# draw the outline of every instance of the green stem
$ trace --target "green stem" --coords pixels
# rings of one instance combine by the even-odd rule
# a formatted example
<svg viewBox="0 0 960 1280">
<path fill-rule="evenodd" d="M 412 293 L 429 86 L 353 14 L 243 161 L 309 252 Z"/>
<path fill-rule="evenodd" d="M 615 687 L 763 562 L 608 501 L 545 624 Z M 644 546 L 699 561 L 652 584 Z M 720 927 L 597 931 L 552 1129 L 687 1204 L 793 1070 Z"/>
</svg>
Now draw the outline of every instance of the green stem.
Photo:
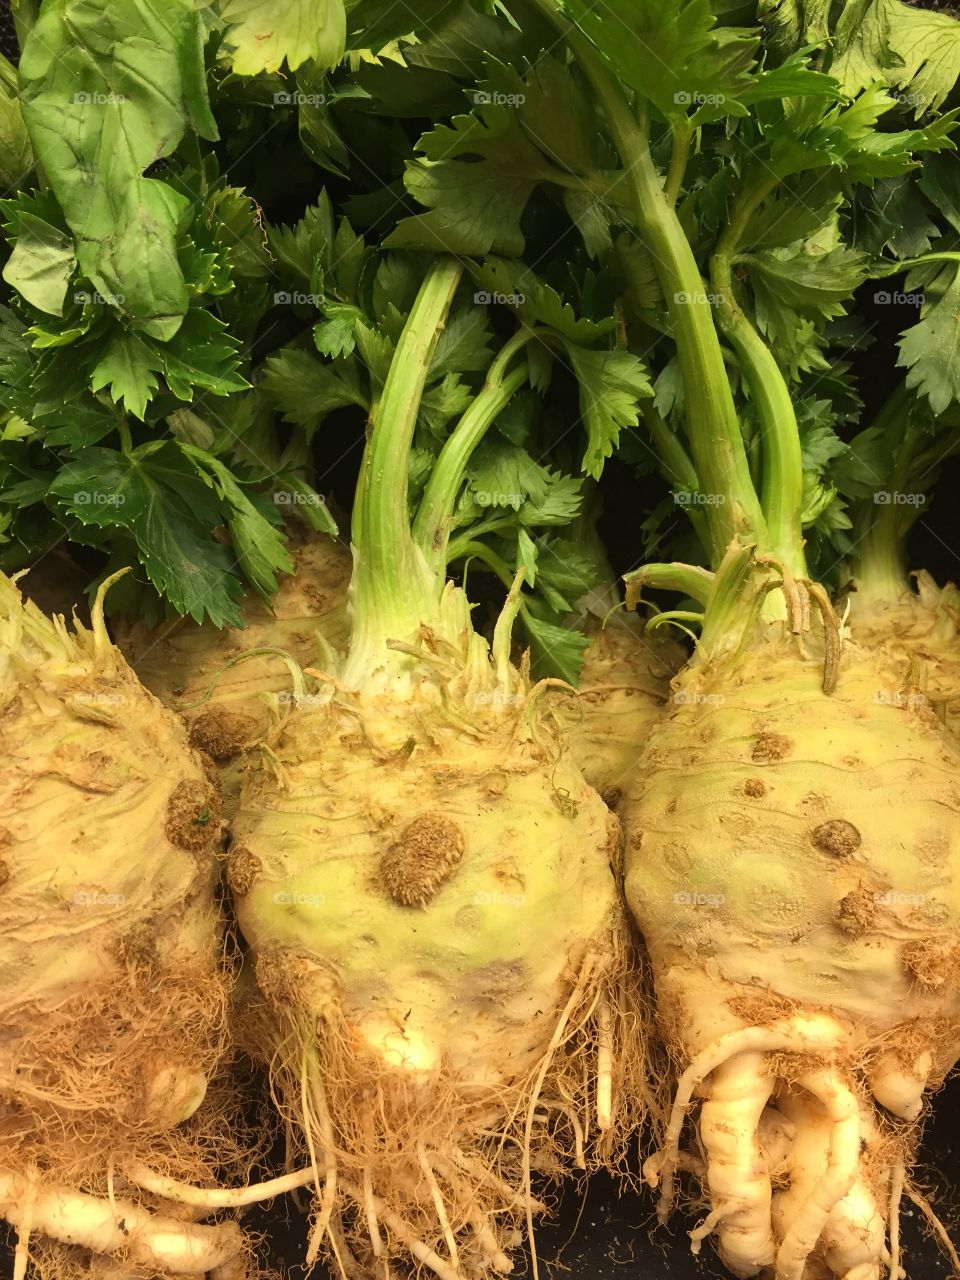
<svg viewBox="0 0 960 1280">
<path fill-rule="evenodd" d="M 413 525 L 413 537 L 434 571 L 442 575 L 447 561 L 447 543 L 456 504 L 470 458 L 491 425 L 528 378 L 526 367 L 507 372 L 510 361 L 535 335 L 533 330 L 521 330 L 507 342 L 490 366 L 484 385 L 447 439 L 434 465 Z"/>
<path fill-rule="evenodd" d="M 641 413 L 661 462 L 661 469 L 670 482 L 690 492 L 699 491 L 699 480 L 693 463 L 678 436 L 669 428 L 656 408 L 649 400 L 642 400 L 640 404 Z"/>
<path fill-rule="evenodd" d="M 625 575 L 623 580 L 627 584 L 626 601 L 628 609 L 635 609 L 641 598 L 642 590 L 645 586 L 667 590 L 689 596 L 705 607 L 712 593 L 714 576 L 709 570 L 677 562 L 647 564 Z"/>
<path fill-rule="evenodd" d="M 462 266 L 453 259 L 438 258 L 430 266 L 399 339 L 368 436 L 358 485 L 359 509 L 352 528 L 356 560 L 351 587 L 353 626 L 347 681 L 361 679 L 369 664 L 383 661 L 387 639 L 407 638 L 437 607 L 437 591 L 434 576 L 428 573 L 411 534 L 408 512 L 408 475 L 409 455 L 428 370 L 462 274 Z"/>
<path fill-rule="evenodd" d="M 858 601 L 872 605 L 894 603 L 909 589 L 904 544 L 906 534 L 919 513 L 919 507 L 899 503 L 896 498 L 909 486 L 909 476 L 927 438 L 910 419 L 911 396 L 902 381 L 883 405 L 871 427 L 881 433 L 890 447 L 893 464 L 887 478 L 888 490 L 879 490 L 865 510 L 866 529 L 857 545 L 855 573 Z M 886 493 L 889 502 L 877 502 L 879 493 Z"/>
<path fill-rule="evenodd" d="M 732 266 L 749 218 L 780 180 L 775 176 L 765 176 L 763 180 L 748 187 L 733 206 L 729 223 L 720 238 L 711 261 L 711 284 L 715 295 L 720 326 L 734 348 L 760 422 L 760 443 L 762 454 L 761 503 L 769 537 L 764 549 L 779 558 L 794 577 L 807 577 L 802 535 L 803 469 L 798 426 L 790 389 L 773 354 L 735 300 Z"/>
<path fill-rule="evenodd" d="M 714 561 L 719 560 L 734 538 L 766 543 L 766 529 L 762 509 L 751 479 L 735 406 L 711 309 L 696 259 L 675 211 L 666 196 L 650 155 L 647 124 L 636 121 L 618 84 L 583 37 L 557 11 L 554 0 L 534 0 L 540 9 L 561 31 L 596 93 L 622 164 L 638 226 L 653 257 L 667 303 L 675 335 L 688 408 L 687 426 L 694 463 L 705 492 L 725 498 L 708 505 L 706 518 Z"/>
<path fill-rule="evenodd" d="M 671 156 L 664 186 L 664 193 L 671 206 L 675 204 L 681 189 L 688 161 L 690 149 L 695 130 L 689 124 L 679 123 L 671 127 L 672 139 Z"/>
</svg>

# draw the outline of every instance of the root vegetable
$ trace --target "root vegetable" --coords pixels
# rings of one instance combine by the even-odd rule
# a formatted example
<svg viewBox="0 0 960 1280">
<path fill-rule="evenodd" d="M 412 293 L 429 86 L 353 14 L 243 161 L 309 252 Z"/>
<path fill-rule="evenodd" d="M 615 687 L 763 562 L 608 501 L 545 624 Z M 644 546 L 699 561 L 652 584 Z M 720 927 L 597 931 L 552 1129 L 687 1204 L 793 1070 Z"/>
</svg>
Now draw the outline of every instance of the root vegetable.
<svg viewBox="0 0 960 1280">
<path fill-rule="evenodd" d="M 222 962 L 222 928 L 215 899 L 220 801 L 213 765 L 189 747 L 182 725 L 145 690 L 106 635 L 102 589 L 93 608 L 91 629 L 48 618 L 0 576 L 0 684 L 4 756 L 0 852 L 0 1019 L 5 1029 L 0 1054 L 0 1197 L 5 1217 L 31 1231 L 104 1252 L 132 1249 L 159 1269 L 204 1271 L 230 1255 L 237 1229 L 172 1225 L 133 1204 L 130 1214 L 138 1226 L 124 1234 L 126 1189 L 116 1181 L 118 1212 L 109 1203 L 117 1161 L 127 1157 L 158 1163 L 189 1178 L 211 1176 L 211 1137 L 223 1120 L 223 1090 L 206 1100 L 208 1084 L 225 1063 L 228 981 Z"/>
<path fill-rule="evenodd" d="M 653 724 L 658 720 L 670 695 L 669 680 L 682 665 L 686 655 L 680 645 L 663 631 L 645 628 L 635 615 L 615 614 L 603 625 L 595 621 L 579 679 L 580 717 L 575 717 L 571 729 L 572 752 L 588 782 L 602 795 L 611 807 L 616 808 L 620 796 L 628 787 Z"/>
<path fill-rule="evenodd" d="M 883 1271 L 892 1179 L 914 1154 L 923 1097 L 941 1082 L 960 1053 L 960 813 L 956 748 L 929 708 L 879 702 L 875 696 L 896 669 L 870 650 L 846 646 L 836 693 L 824 695 L 815 662 L 797 660 L 795 641 L 771 637 L 730 668 L 715 664 L 687 671 L 677 685 L 692 696 L 674 705 L 652 734 L 642 773 L 627 802 L 626 894 L 650 950 L 664 1035 L 684 1073 L 663 1147 L 647 1164 L 648 1177 L 661 1188 L 661 1214 L 670 1208 L 684 1114 L 697 1084 L 703 1099 L 698 1125 L 712 1209 L 701 1234 L 715 1233 L 726 1266 L 745 1278 L 771 1266 L 779 1280 L 801 1280 L 812 1257 L 820 1256 L 834 1274 L 871 1280 Z M 792 1125 L 785 1161 L 787 1186 L 777 1190 L 758 1135 L 774 1114 Z M 880 1125 L 878 1106 L 904 1123 Z"/>
<path fill-rule="evenodd" d="M 853 598 L 849 625 L 853 638 L 868 648 L 879 648 L 900 662 L 900 678 L 895 687 L 876 691 L 879 701 L 892 699 L 903 704 L 927 700 L 954 736 L 960 735 L 960 592 L 952 582 L 940 588 L 928 572 L 918 571 L 912 575 L 918 588 L 915 592 L 904 589 L 891 601 Z"/>
<path fill-rule="evenodd" d="M 301 702 L 264 744 L 260 766 L 245 777 L 227 871 L 240 927 L 253 953 L 262 998 L 260 1031 L 252 1040 L 271 1067 L 285 1117 L 316 1172 L 317 1204 L 308 1262 L 324 1243 L 336 1260 L 348 1249 L 380 1272 L 400 1258 L 446 1280 L 509 1270 L 517 1225 L 534 1214 L 533 1177 L 557 1175 L 571 1158 L 602 1159 L 642 1096 L 625 1085 L 639 1053 L 636 1023 L 628 1041 L 623 1022 L 637 1015 L 614 873 L 619 827 L 563 748 L 553 684 L 535 686 L 510 661 L 510 628 L 519 606 L 519 576 L 496 629 L 492 650 L 473 632 L 466 595 L 433 569 L 411 535 L 407 497 L 407 456 L 433 352 L 459 286 L 460 266 L 439 258 L 429 269 L 396 347 L 369 436 L 354 513 L 351 645 L 322 705 Z M 479 396 L 465 416 L 481 417 Z M 443 501 L 455 502 L 460 479 Z"/>
<path fill-rule="evenodd" d="M 226 814 L 230 813 L 239 793 L 242 750 L 264 733 L 270 722 L 269 699 L 289 696 L 288 670 L 275 653 L 229 663 L 247 651 L 266 647 L 284 652 L 304 667 L 323 659 L 328 650 L 344 650 L 348 639 L 346 597 L 350 571 L 350 554 L 340 542 L 322 535 L 313 535 L 292 548 L 294 574 L 283 577 L 270 606 L 250 596 L 244 607 L 245 629 L 219 631 L 210 624 L 198 624 L 186 618 L 151 629 L 141 623 L 117 625 L 117 642 L 141 680 L 167 707 L 182 711 L 188 725 L 191 744 L 209 754 L 221 766 Z"/>
</svg>

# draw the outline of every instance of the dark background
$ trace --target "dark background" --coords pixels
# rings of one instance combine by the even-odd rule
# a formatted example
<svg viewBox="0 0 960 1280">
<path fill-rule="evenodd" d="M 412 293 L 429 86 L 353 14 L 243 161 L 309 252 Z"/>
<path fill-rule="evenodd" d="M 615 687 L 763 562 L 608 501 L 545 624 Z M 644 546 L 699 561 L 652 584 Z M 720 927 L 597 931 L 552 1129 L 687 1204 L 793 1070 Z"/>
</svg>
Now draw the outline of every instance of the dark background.
<svg viewBox="0 0 960 1280">
<path fill-rule="evenodd" d="M 610 1177 L 597 1176 L 589 1181 L 571 1178 L 563 1192 L 556 1216 L 537 1229 L 541 1276 L 585 1280 L 730 1280 L 708 1246 L 694 1259 L 684 1233 L 697 1219 L 675 1214 L 669 1229 L 654 1230 L 653 1200 L 649 1193 L 624 1190 Z M 952 1081 L 937 1098 L 921 1153 L 920 1181 L 932 1195 L 937 1211 L 956 1236 L 959 1222 L 957 1186 L 960 1158 L 956 1145 L 960 1112 L 960 1086 Z M 939 582 L 960 578 L 960 542 L 957 525 L 957 494 L 960 481 L 959 457 L 946 465 L 937 489 L 937 497 L 914 526 L 910 565 L 927 568 Z M 861 299 L 877 341 L 859 357 L 862 390 L 866 403 L 865 421 L 869 421 L 902 376 L 894 366 L 896 334 L 914 320 L 913 313 L 897 307 L 875 307 L 872 303 L 873 285 L 867 285 Z M 635 542 L 635 514 L 641 502 L 634 469 L 613 461 L 605 475 L 606 507 L 602 528 L 618 573 L 632 566 L 622 557 Z M 251 1213 L 246 1221 L 267 1233 L 267 1259 L 286 1274 L 301 1265 L 306 1239 L 305 1221 L 287 1199 Z M 902 1225 L 904 1260 L 910 1280 L 943 1280 L 954 1273 L 940 1249 L 919 1226 L 917 1211 L 905 1200 Z M 17 53 L 8 1 L 0 0 L 0 49 L 14 60 Z M 332 492 L 349 503 L 356 461 L 347 459 L 342 473 L 330 476 Z M 517 1257 L 515 1276 L 530 1274 L 525 1257 Z M 900 287 L 893 280 L 886 286 L 891 292 Z M 923 7 L 945 7 L 933 2 Z M 326 1275 L 321 1266 L 314 1275 Z"/>
</svg>

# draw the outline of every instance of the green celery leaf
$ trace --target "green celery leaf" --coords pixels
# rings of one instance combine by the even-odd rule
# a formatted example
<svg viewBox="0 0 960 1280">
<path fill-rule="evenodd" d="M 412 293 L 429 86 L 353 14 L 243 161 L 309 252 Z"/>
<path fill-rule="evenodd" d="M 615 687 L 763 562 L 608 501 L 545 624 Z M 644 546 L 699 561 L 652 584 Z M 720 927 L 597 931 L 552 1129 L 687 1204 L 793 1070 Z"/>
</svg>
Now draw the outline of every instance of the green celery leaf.
<svg viewBox="0 0 960 1280">
<path fill-rule="evenodd" d="M 960 20 L 946 13 L 923 10 L 898 0 L 853 0 L 842 7 L 835 31 L 836 51 L 829 70 L 840 82 L 844 91 L 851 96 L 879 82 L 889 88 L 904 90 L 898 97 L 918 117 L 942 104 L 960 76 Z"/>
<path fill-rule="evenodd" d="M 406 169 L 405 184 L 409 193 L 429 211 L 402 220 L 385 241 L 387 247 L 419 249 L 480 256 L 492 252 L 516 255 L 523 253 L 524 239 L 519 222 L 543 167 L 541 155 L 520 129 L 515 110 L 507 105 L 480 104 L 475 114 L 456 116 L 449 125 L 438 125 L 417 144 L 425 158 L 412 161 Z M 462 163 L 462 157 L 472 157 L 469 164 Z"/>
<path fill-rule="evenodd" d="M 951 282 L 939 294 L 935 301 L 924 306 L 920 322 L 905 332 L 900 341 L 900 354 L 896 363 L 908 369 L 906 385 L 917 390 L 928 399 L 934 414 L 943 414 L 950 404 L 960 401 L 960 268 L 953 267 Z"/>
<path fill-rule="evenodd" d="M 639 358 L 623 350 L 590 350 L 566 340 L 564 345 L 579 385 L 581 416 L 589 441 L 582 461 L 583 471 L 599 479 L 605 460 L 614 452 L 622 428 L 637 426 L 639 418 L 638 399 L 653 395 L 653 391 L 645 366 Z"/>
<path fill-rule="evenodd" d="M 62 316 L 68 286 L 76 268 L 76 258 L 72 238 L 59 228 L 23 210 L 17 220 L 19 228 L 12 252 L 3 270 L 3 279 L 21 294 L 32 306 L 50 315 Z"/>
<path fill-rule="evenodd" d="M 214 540 L 211 531 L 225 520 L 219 503 L 174 441 L 150 443 L 129 455 L 98 447 L 86 449 L 60 470 L 49 491 L 66 514 L 95 529 L 128 531 L 136 541 L 139 557 L 151 582 L 179 613 L 191 615 L 198 623 L 206 616 L 217 626 L 243 626 L 239 607 L 243 586 L 234 572 L 234 553 Z"/>
<path fill-rule="evenodd" d="M 123 403 L 124 409 L 143 421 L 146 407 L 158 385 L 156 374 L 163 366 L 162 357 L 146 342 L 131 331 L 117 327 L 112 332 L 91 372 L 91 389 L 95 392 L 107 387 L 114 401 Z"/>
<path fill-rule="evenodd" d="M 530 607 L 521 610 L 521 618 L 529 643 L 532 670 L 537 678 L 555 676 L 576 686 L 589 640 L 583 633 L 536 616 Z"/>
<path fill-rule="evenodd" d="M 206 451 L 188 445 L 181 447 L 184 454 L 192 460 L 202 478 L 208 483 L 212 483 L 228 512 L 227 523 L 233 546 L 246 578 L 263 598 L 268 600 L 278 589 L 277 573 L 293 573 L 293 564 L 287 552 L 284 535 L 277 527 L 279 520 L 274 505 L 256 493 L 248 493 L 227 466 Z"/>
<path fill-rule="evenodd" d="M 27 39 L 19 65 L 24 116 L 37 157 L 73 231 L 80 268 L 105 298 L 125 313 L 136 328 L 162 341 L 171 338 L 182 322 L 190 300 L 177 255 L 177 236 L 189 212 L 187 198 L 159 179 L 143 177 L 144 171 L 175 150 L 188 127 L 210 140 L 218 136 L 207 102 L 201 43 L 201 18 L 189 0 L 47 0 Z"/>
<path fill-rule="evenodd" d="M 284 62 L 293 70 L 312 59 L 325 68 L 336 67 L 343 55 L 346 37 L 346 21 L 343 0 L 220 0 L 220 15 L 229 26 L 226 39 L 234 72 L 245 77 L 279 70 Z"/>
<path fill-rule="evenodd" d="M 261 385 L 271 401 L 276 405 L 285 420 L 296 423 L 312 434 L 328 414 L 335 409 L 349 405 L 355 405 L 365 410 L 369 407 L 368 399 L 359 382 L 356 367 L 346 360 L 333 365 L 325 364 L 307 352 L 290 348 L 269 357 L 265 363 L 265 372 Z"/>
</svg>

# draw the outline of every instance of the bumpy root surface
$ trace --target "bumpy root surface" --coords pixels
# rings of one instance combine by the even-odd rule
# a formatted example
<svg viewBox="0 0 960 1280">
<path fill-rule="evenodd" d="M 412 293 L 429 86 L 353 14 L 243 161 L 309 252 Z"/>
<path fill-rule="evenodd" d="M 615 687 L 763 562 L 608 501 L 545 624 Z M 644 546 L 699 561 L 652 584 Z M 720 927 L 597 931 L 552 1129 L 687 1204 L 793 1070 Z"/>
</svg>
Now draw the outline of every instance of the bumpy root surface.
<svg viewBox="0 0 960 1280">
<path fill-rule="evenodd" d="M 227 665 L 249 650 L 266 647 L 285 652 L 302 667 L 325 660 L 325 645 L 335 652 L 345 650 L 349 634 L 346 601 L 351 565 L 349 549 L 327 536 L 315 535 L 306 538 L 289 528 L 294 575 L 283 576 L 270 608 L 252 596 L 244 605 L 245 629 L 220 631 L 185 618 L 153 628 L 119 621 L 115 627 L 118 644 L 143 683 L 167 706 L 184 714 L 193 746 L 205 752 L 220 765 L 223 776 L 225 807 L 228 817 L 239 795 L 244 751 L 271 725 L 269 700 L 280 697 L 280 710 L 288 710 L 291 685 L 288 668 L 277 654 L 268 654 Z"/>
<path fill-rule="evenodd" d="M 481 689 L 443 703 L 414 691 L 410 705 L 358 695 L 301 713 L 282 728 L 262 771 L 248 778 L 228 866 L 239 924 L 254 953 L 261 1002 L 243 1040 L 267 1054 L 292 1147 L 317 1170 L 311 1257 L 322 1247 L 341 1273 L 388 1275 L 390 1264 L 415 1265 L 445 1280 L 509 1271 L 509 1252 L 542 1208 L 543 1187 L 569 1167 L 616 1163 L 645 1100 L 644 1007 L 616 891 L 620 826 L 565 756 L 549 715 Z"/>
<path fill-rule="evenodd" d="M 430 1073 L 411 1072 L 363 1049 L 335 998 L 314 1025 L 298 1004 L 289 969 L 281 976 L 272 963 L 261 967 L 259 977 L 268 998 L 247 1010 L 246 1034 L 252 1044 L 276 1046 L 271 1066 L 274 1094 L 290 1138 L 289 1157 L 313 1166 L 316 1197 L 308 1261 L 321 1249 L 348 1276 L 356 1265 L 378 1275 L 392 1264 L 409 1265 L 411 1259 L 440 1280 L 512 1272 L 511 1250 L 548 1206 L 550 1185 L 571 1168 L 612 1167 L 622 1158 L 625 1138 L 637 1128 L 640 1110 L 647 1102 L 647 1065 L 639 1057 L 646 1036 L 638 974 L 630 971 L 625 957 L 587 953 L 571 978 L 572 988 L 540 1058 L 516 1081 L 479 1086 L 444 1066 Z"/>
<path fill-rule="evenodd" d="M 75 1252 L 95 1251 L 175 1274 L 220 1265 L 240 1239 L 237 1227 L 169 1227 L 163 1205 L 149 1203 L 125 1181 L 119 1167 L 129 1157 L 160 1165 L 188 1179 L 209 1179 L 232 1160 L 230 1143 L 218 1131 L 233 1120 L 232 1090 L 221 1082 L 227 1051 L 226 1011 L 232 979 L 223 960 L 223 928 L 215 895 L 220 835 L 220 794 L 208 763 L 189 747 L 182 725 L 143 689 L 106 637 L 100 600 L 92 610 L 93 630 L 68 631 L 62 620 L 47 619 L 0 576 L 0 726 L 5 763 L 0 778 L 2 881 L 0 888 L 0 1214 L 18 1227 L 17 1280 L 44 1258 L 45 1275 L 70 1276 Z"/>
<path fill-rule="evenodd" d="M 645 1164 L 646 1180 L 660 1190 L 660 1218 L 669 1215 L 682 1171 L 693 1166 L 684 1149 L 684 1124 L 695 1118 L 709 1212 L 691 1235 L 695 1250 L 711 1237 L 732 1273 L 747 1278 L 768 1269 L 779 1280 L 835 1276 L 849 1280 L 877 1280 L 897 1263 L 899 1202 L 906 1193 L 926 1094 L 940 1085 L 960 1052 L 960 790 L 957 749 L 928 706 L 881 696 L 895 687 L 897 664 L 849 646 L 835 695 L 821 694 L 817 663 L 803 661 L 786 640 L 770 640 L 731 674 L 689 672 L 682 680 L 691 694 L 653 733 L 644 772 L 626 807 L 626 895 L 650 949 L 664 1040 L 679 1068 L 679 1079 L 657 1151 Z"/>
<path fill-rule="evenodd" d="M 952 582 L 940 589 L 928 573 L 921 571 L 913 574 L 918 592 L 906 593 L 898 603 L 876 605 L 853 598 L 849 627 L 854 639 L 863 646 L 881 651 L 899 662 L 904 676 L 899 688 L 892 692 L 905 705 L 912 701 L 927 703 L 955 737 L 960 737 L 960 591 Z"/>
<path fill-rule="evenodd" d="M 570 730 L 572 752 L 588 783 L 600 793 L 612 809 L 616 808 L 636 769 L 650 731 L 670 697 L 670 681 L 687 657 L 681 645 L 664 630 L 646 630 L 637 614 L 611 613 L 604 626 L 592 619 L 593 632 L 579 680 L 579 712 L 573 711 Z"/>
</svg>

